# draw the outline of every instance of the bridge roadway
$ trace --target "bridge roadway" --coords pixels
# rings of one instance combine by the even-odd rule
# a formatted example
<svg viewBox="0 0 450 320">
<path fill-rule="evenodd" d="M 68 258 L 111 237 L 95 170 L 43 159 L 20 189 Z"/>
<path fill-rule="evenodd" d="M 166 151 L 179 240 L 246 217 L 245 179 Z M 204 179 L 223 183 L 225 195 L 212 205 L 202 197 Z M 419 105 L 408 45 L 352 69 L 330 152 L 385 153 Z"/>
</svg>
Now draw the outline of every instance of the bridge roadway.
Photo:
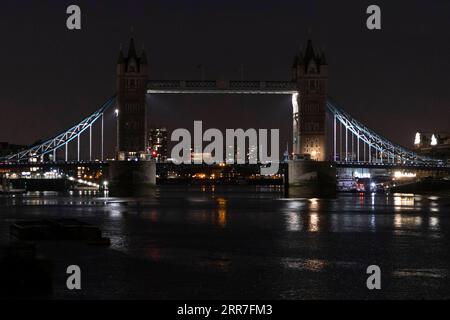
<svg viewBox="0 0 450 320">
<path fill-rule="evenodd" d="M 17 163 L 11 162 L 6 162 L 0 163 L 0 169 L 24 169 L 28 168 L 37 167 L 45 169 L 57 168 L 66 169 L 75 169 L 80 166 L 84 167 L 88 167 L 94 169 L 98 169 L 109 166 L 106 161 L 63 161 L 58 161 L 56 162 L 21 162 Z"/>
<path fill-rule="evenodd" d="M 56 162 L 46 162 L 36 163 L 24 162 L 20 163 L 6 162 L 0 163 L 0 169 L 24 169 L 33 167 L 37 167 L 45 169 L 57 168 L 66 169 L 75 169 L 79 167 L 88 167 L 92 169 L 98 169 L 108 167 L 108 161 L 58 161 Z M 383 169 L 393 169 L 430 170 L 437 170 L 450 172 L 450 165 L 422 164 L 395 163 L 367 162 L 351 162 L 337 161 L 334 165 L 338 168 L 365 168 L 372 169 L 376 168 Z M 215 165 L 184 164 L 178 165 L 168 162 L 164 163 L 157 163 L 158 169 L 163 168 L 170 170 L 176 168 L 184 170 L 188 170 L 190 168 L 196 168 L 221 167 L 219 164 Z M 236 164 L 232 165 L 227 165 L 228 168 L 234 166 L 242 168 L 242 167 L 246 167 L 251 170 L 259 171 L 261 164 L 247 164 L 243 165 Z M 280 168 L 284 167 L 287 163 L 281 163 Z"/>
<path fill-rule="evenodd" d="M 424 163 L 418 164 L 404 163 L 370 162 L 352 162 L 336 161 L 335 164 L 337 168 L 366 168 L 370 169 L 374 168 L 387 169 L 400 169 L 398 170 L 404 169 L 427 170 L 442 170 L 450 172 L 450 165 L 446 165 L 444 164 L 440 165 L 434 164 L 422 164 Z"/>
<path fill-rule="evenodd" d="M 176 94 L 197 93 L 248 94 L 282 94 L 286 95 L 298 93 L 297 83 L 292 81 L 261 81 L 239 80 L 149 80 L 147 83 L 147 93 L 150 94 L 160 93 Z"/>
</svg>

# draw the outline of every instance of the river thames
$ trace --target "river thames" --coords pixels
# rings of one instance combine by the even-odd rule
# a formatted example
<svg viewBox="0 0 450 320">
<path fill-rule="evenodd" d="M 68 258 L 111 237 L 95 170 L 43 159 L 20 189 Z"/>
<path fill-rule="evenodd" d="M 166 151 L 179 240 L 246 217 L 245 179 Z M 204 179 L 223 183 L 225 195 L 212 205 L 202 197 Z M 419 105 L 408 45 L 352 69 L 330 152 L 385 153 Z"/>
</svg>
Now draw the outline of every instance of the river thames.
<svg viewBox="0 0 450 320">
<path fill-rule="evenodd" d="M 406 194 L 339 194 L 334 198 L 307 198 L 287 196 L 280 187 L 233 186 L 201 187 L 162 186 L 155 188 L 147 197 L 131 198 L 120 198 L 85 192 L 80 194 L 31 193 L 21 196 L 1 196 L 0 201 L 0 242 L 4 244 L 10 242 L 9 227 L 14 221 L 50 218 L 75 218 L 100 227 L 104 236 L 111 238 L 111 247 L 89 246 L 81 243 L 41 241 L 37 242 L 37 253 L 53 262 L 52 279 L 54 290 L 48 298 L 69 299 L 359 299 L 450 299 L 450 193 L 422 195 Z M 66 287 L 66 267 L 73 264 L 80 266 L 82 273 L 82 290 L 69 291 Z M 368 290 L 366 286 L 368 265 L 378 265 L 381 270 L 381 290 Z"/>
</svg>

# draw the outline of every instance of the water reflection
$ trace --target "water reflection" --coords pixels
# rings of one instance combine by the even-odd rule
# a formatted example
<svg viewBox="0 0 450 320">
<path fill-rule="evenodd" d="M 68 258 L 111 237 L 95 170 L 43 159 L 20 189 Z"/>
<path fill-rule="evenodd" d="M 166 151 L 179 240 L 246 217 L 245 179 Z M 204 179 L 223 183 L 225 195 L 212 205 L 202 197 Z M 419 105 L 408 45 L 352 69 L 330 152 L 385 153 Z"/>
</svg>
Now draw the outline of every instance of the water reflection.
<svg viewBox="0 0 450 320">
<path fill-rule="evenodd" d="M 155 244 L 153 243 L 149 245 L 147 253 L 148 253 L 148 256 L 152 261 L 157 262 L 161 260 L 161 248 L 160 248 Z"/>
<path fill-rule="evenodd" d="M 205 210 L 190 210 L 188 214 L 188 222 L 196 224 L 201 224 L 214 223 L 214 218 L 210 213 Z"/>
<path fill-rule="evenodd" d="M 319 208 L 319 200 L 316 198 L 313 198 L 309 199 L 309 209 L 312 211 L 317 211 Z"/>
<path fill-rule="evenodd" d="M 47 207 L 72 207 L 83 210 L 85 216 L 93 216 L 100 211 L 101 215 L 119 223 L 124 217 L 125 212 L 138 212 L 138 216 L 151 222 L 170 221 L 170 223 L 186 223 L 214 225 L 222 229 L 238 228 L 241 223 L 256 229 L 281 225 L 284 230 L 290 232 L 388 232 L 418 236 L 418 232 L 434 232 L 436 237 L 443 237 L 439 233 L 442 229 L 441 215 L 448 212 L 449 198 L 441 196 L 422 196 L 413 194 L 397 193 L 390 195 L 368 194 L 341 194 L 336 198 L 281 198 L 279 190 L 268 188 L 260 188 L 264 197 L 253 189 L 230 188 L 198 187 L 194 189 L 175 189 L 159 188 L 155 189 L 156 200 L 153 196 L 125 198 L 113 198 L 101 192 L 96 194 L 87 192 L 81 195 L 77 192 L 63 194 L 54 192 L 35 192 L 13 197 L 1 196 L 0 201 L 7 206 L 23 206 L 38 207 L 36 215 L 45 214 Z M 230 216 L 230 206 L 234 210 Z M 234 218 L 231 225 L 230 217 Z M 58 209 L 58 214 L 64 210 Z"/>
<path fill-rule="evenodd" d="M 415 277 L 436 278 L 446 278 L 448 275 L 448 270 L 444 269 L 400 269 L 395 271 L 391 274 L 395 277 L 403 277 L 408 278 Z"/>
<path fill-rule="evenodd" d="M 373 194 L 357 194 L 355 195 L 345 195 L 335 200 L 315 198 L 279 199 L 284 201 L 284 223 L 286 231 L 325 232 L 364 232 L 369 231 L 373 233 L 380 231 L 390 230 L 394 233 L 401 234 L 418 235 L 411 232 L 424 231 L 440 231 L 439 216 L 427 217 L 428 213 L 439 212 L 443 205 L 434 199 L 430 202 L 420 195 L 406 194 L 395 194 L 394 196 Z M 441 237 L 437 233 L 434 237 Z"/>
<path fill-rule="evenodd" d="M 290 211 L 286 213 L 285 217 L 285 221 L 287 228 L 288 231 L 301 231 L 302 229 L 302 225 L 301 220 L 300 213 Z"/>
<path fill-rule="evenodd" d="M 154 223 L 158 222 L 158 213 L 156 209 L 152 209 L 152 211 L 150 213 L 150 220 L 153 224 Z"/>
<path fill-rule="evenodd" d="M 121 211 L 116 209 L 112 209 L 111 211 L 110 209 L 109 215 L 111 218 L 116 219 L 121 219 L 123 215 Z"/>
<path fill-rule="evenodd" d="M 422 225 L 422 217 L 418 216 L 413 216 L 405 214 L 395 214 L 394 217 L 394 227 L 396 228 L 395 233 L 397 233 L 400 231 L 397 229 L 420 229 Z"/>
<path fill-rule="evenodd" d="M 218 225 L 223 228 L 225 228 L 227 223 L 227 212 L 226 203 L 227 203 L 226 199 L 221 197 L 222 198 L 217 198 L 218 212 Z"/>
<path fill-rule="evenodd" d="M 302 259 L 288 258 L 284 258 L 282 259 L 281 260 L 281 264 L 284 268 L 291 269 L 309 271 L 316 272 L 320 272 L 326 267 L 327 263 L 325 260 L 315 259 Z"/>
<path fill-rule="evenodd" d="M 210 266 L 221 272 L 229 272 L 231 267 L 231 260 L 226 253 L 222 253 L 218 254 L 214 254 L 211 256 L 206 257 L 206 261 L 205 264 Z"/>
<path fill-rule="evenodd" d="M 376 215 L 374 214 L 372 214 L 370 220 L 370 228 L 372 232 L 375 232 L 376 230 Z"/>
<path fill-rule="evenodd" d="M 430 217 L 429 220 L 429 224 L 430 230 L 436 231 L 439 230 L 439 218 L 437 217 Z"/>
<path fill-rule="evenodd" d="M 310 216 L 308 230 L 310 232 L 318 232 L 319 230 L 319 216 L 317 213 L 314 213 L 310 214 Z"/>
<path fill-rule="evenodd" d="M 394 210 L 396 211 L 400 211 L 406 209 L 414 208 L 415 200 L 414 194 L 399 194 L 395 193 L 394 196 Z"/>
</svg>

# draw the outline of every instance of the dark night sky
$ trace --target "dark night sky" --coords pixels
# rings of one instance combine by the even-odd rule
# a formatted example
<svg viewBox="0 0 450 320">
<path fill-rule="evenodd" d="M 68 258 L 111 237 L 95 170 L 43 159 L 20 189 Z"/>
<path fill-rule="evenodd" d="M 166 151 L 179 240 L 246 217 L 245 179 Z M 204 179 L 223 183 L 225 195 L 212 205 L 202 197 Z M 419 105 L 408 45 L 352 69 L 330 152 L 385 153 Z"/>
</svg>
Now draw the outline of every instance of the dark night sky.
<svg viewBox="0 0 450 320">
<path fill-rule="evenodd" d="M 144 45 L 149 59 L 151 79 L 200 79 L 199 63 L 206 66 L 206 77 L 210 79 L 240 79 L 239 67 L 244 65 L 246 79 L 269 80 L 290 80 L 293 57 L 306 40 L 309 27 L 315 45 L 325 49 L 330 67 L 329 94 L 350 113 L 369 127 L 403 145 L 411 145 L 415 131 L 449 131 L 450 107 L 450 1 L 444 0 L 375 1 L 382 9 L 382 31 L 370 31 L 365 28 L 366 9 L 373 1 L 268 1 L 264 0 L 190 1 L 173 0 L 149 1 L 99 1 L 45 1 L 3 0 L 0 7 L 1 60 L 0 93 L 0 141 L 28 144 L 40 138 L 48 138 L 67 128 L 96 109 L 115 89 L 115 64 L 120 43 L 127 47 L 131 26 L 139 49 Z M 157 95 L 150 97 L 150 124 L 192 128 L 192 120 L 203 120 L 206 127 L 231 128 L 281 128 L 281 145 L 291 137 L 291 115 L 290 96 L 241 96 L 195 95 L 173 96 Z M 76 4 L 82 8 L 82 31 L 66 30 L 66 6 Z"/>
</svg>

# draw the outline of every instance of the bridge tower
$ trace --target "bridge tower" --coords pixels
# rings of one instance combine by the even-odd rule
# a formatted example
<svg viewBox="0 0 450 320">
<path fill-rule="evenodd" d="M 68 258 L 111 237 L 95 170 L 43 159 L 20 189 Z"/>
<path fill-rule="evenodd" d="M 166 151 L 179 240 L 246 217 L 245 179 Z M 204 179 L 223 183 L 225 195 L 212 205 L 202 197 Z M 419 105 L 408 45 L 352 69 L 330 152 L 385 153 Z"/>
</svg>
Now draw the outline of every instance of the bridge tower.
<svg viewBox="0 0 450 320">
<path fill-rule="evenodd" d="M 288 185 L 294 188 L 289 188 L 289 193 L 294 196 L 300 196 L 295 192 L 317 196 L 321 194 L 333 194 L 336 190 L 336 168 L 332 163 L 328 162 L 326 124 L 328 66 L 323 52 L 315 52 L 311 39 L 307 41 L 306 51 L 300 53 L 295 59 L 293 67 L 293 79 L 297 84 L 298 94 L 294 94 L 292 98 L 293 110 L 293 148 L 294 156 L 292 160 L 288 162 Z"/>
<path fill-rule="evenodd" d="M 125 57 L 121 48 L 117 63 L 117 100 L 118 122 L 117 145 L 117 159 L 120 160 L 138 159 L 142 160 L 146 159 L 147 143 L 146 112 L 146 87 L 148 78 L 147 59 L 145 51 L 143 49 L 140 55 L 137 54 L 133 38 L 131 38 L 127 56 Z"/>
<path fill-rule="evenodd" d="M 293 80 L 297 82 L 297 86 L 299 94 L 293 96 L 293 147 L 294 157 L 298 157 L 298 155 L 309 155 L 312 160 L 323 161 L 328 159 L 327 153 L 326 132 L 326 107 L 327 91 L 328 67 L 323 50 L 319 52 L 315 50 L 310 39 L 307 42 L 306 50 L 295 57 L 293 68 Z"/>
<path fill-rule="evenodd" d="M 108 172 L 109 170 L 109 188 L 112 196 L 145 194 L 150 191 L 149 187 L 156 184 L 156 163 L 147 156 L 146 100 L 146 90 L 148 78 L 147 71 L 147 59 L 144 49 L 139 56 L 135 48 L 134 40 L 131 38 L 127 56 L 120 50 L 116 68 L 117 78 L 117 125 L 118 129 L 117 136 L 117 161 L 109 161 Z M 129 160 L 143 160 L 141 161 L 127 161 Z"/>
</svg>

